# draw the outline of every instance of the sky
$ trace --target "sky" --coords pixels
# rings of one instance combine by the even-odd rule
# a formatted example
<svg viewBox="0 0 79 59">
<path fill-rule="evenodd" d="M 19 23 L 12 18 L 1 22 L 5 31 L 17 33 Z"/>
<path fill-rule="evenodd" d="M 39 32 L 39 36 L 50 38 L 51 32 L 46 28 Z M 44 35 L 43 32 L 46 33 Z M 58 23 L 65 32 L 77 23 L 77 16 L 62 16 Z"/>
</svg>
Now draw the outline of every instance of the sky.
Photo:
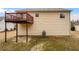
<svg viewBox="0 0 79 59">
<path fill-rule="evenodd" d="M 0 8 L 0 16 L 4 16 L 5 11 L 8 12 L 15 12 L 17 10 L 21 10 L 26 8 Z"/>
<path fill-rule="evenodd" d="M 79 8 L 66 8 L 66 9 L 72 10 L 71 15 L 71 20 L 79 20 Z M 26 8 L 0 8 L 0 16 L 4 16 L 5 11 L 10 12 L 15 12 L 17 10 L 21 10 Z"/>
<path fill-rule="evenodd" d="M 75 21 L 79 20 L 79 8 L 69 8 L 67 9 L 72 10 L 71 13 L 71 20 L 75 20 Z"/>
<path fill-rule="evenodd" d="M 79 14 L 79 8 L 67 8 L 72 11 L 71 14 Z"/>
</svg>

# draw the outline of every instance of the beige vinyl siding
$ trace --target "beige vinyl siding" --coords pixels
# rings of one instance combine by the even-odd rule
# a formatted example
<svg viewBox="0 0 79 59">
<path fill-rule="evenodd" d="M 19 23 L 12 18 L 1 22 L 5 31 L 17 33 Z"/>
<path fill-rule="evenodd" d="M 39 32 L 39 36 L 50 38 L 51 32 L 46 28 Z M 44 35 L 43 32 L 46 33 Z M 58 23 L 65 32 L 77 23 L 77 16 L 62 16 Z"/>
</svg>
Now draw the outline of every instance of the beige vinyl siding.
<svg viewBox="0 0 79 59">
<path fill-rule="evenodd" d="M 79 31 L 79 25 L 75 25 L 75 30 L 78 31 Z"/>
<path fill-rule="evenodd" d="M 42 31 L 45 30 L 47 35 L 47 36 L 54 35 L 69 35 L 70 33 L 70 24 L 69 20 L 70 16 L 69 18 L 69 12 L 64 12 L 65 16 L 65 18 L 60 18 L 60 12 L 30 12 L 32 13 L 28 13 L 34 17 L 34 22 L 31 26 L 30 24 L 28 30 L 28 35 L 42 35 Z M 21 35 L 26 35 L 26 26 L 22 24 L 21 23 L 18 27 L 19 31 L 18 29 L 18 34 Z M 35 14 L 38 13 L 39 15 L 39 17 L 35 17 Z"/>
</svg>

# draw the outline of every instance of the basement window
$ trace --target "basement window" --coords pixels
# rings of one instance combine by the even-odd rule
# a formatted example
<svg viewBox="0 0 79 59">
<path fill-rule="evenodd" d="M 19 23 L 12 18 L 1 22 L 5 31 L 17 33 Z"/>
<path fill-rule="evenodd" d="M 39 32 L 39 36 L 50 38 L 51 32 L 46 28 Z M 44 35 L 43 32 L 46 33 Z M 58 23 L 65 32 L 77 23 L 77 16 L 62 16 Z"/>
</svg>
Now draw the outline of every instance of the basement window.
<svg viewBox="0 0 79 59">
<path fill-rule="evenodd" d="M 37 17 L 39 17 L 39 14 L 37 13 L 34 15 Z"/>
<path fill-rule="evenodd" d="M 65 17 L 64 13 L 60 13 L 60 18 L 65 18 Z"/>
</svg>

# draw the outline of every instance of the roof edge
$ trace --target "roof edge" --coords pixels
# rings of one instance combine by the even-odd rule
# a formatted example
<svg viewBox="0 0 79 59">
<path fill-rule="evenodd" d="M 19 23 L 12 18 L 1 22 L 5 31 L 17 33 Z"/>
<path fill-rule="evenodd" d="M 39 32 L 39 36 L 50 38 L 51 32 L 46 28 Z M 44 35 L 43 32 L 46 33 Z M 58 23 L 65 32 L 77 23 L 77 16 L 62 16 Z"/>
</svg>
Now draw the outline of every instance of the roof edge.
<svg viewBox="0 0 79 59">
<path fill-rule="evenodd" d="M 44 11 L 53 12 L 51 11 L 55 12 L 57 11 L 60 12 L 64 11 L 65 12 L 71 12 L 73 10 L 69 10 L 62 8 L 27 8 L 23 10 L 16 10 L 16 12 L 28 12 L 29 11 L 38 12 L 42 11 L 40 12 Z"/>
</svg>

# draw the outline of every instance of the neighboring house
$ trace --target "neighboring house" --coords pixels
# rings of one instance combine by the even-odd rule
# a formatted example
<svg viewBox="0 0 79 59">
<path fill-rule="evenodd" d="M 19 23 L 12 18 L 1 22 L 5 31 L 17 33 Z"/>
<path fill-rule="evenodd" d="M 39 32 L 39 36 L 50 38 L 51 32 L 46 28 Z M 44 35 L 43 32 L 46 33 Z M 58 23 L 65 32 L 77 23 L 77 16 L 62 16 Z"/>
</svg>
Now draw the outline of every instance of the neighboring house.
<svg viewBox="0 0 79 59">
<path fill-rule="evenodd" d="M 79 31 L 79 25 L 74 25 L 75 27 L 75 31 Z"/>
<path fill-rule="evenodd" d="M 4 17 L 0 17 L 0 32 L 5 31 L 5 21 Z M 11 23 L 7 23 L 7 30 L 15 29 L 14 28 L 15 25 Z"/>
<path fill-rule="evenodd" d="M 75 21 L 71 21 L 72 25 L 73 28 L 74 26 L 74 31 L 79 31 L 79 20 Z"/>
<path fill-rule="evenodd" d="M 20 24 L 20 23 L 22 19 L 17 21 L 17 22 L 14 23 L 19 23 L 18 26 L 18 35 L 26 35 L 27 29 L 28 29 L 28 35 L 32 36 L 30 35 L 34 36 L 43 35 L 41 34 L 45 31 L 47 36 L 60 35 L 64 35 L 62 36 L 66 35 L 70 35 L 70 27 L 71 29 L 70 22 L 70 10 L 68 10 L 60 8 L 26 8 L 26 10 L 17 10 L 16 13 L 28 13 L 31 17 L 28 16 L 26 20 L 27 20 L 29 19 L 30 20 L 30 18 L 34 21 L 32 22 L 34 23 L 30 24 L 30 21 L 27 21 L 28 22 L 28 26 L 27 28 L 26 23 L 24 23 Z M 22 14 L 23 17 L 21 18 L 25 18 L 27 16 L 23 15 Z"/>
</svg>

